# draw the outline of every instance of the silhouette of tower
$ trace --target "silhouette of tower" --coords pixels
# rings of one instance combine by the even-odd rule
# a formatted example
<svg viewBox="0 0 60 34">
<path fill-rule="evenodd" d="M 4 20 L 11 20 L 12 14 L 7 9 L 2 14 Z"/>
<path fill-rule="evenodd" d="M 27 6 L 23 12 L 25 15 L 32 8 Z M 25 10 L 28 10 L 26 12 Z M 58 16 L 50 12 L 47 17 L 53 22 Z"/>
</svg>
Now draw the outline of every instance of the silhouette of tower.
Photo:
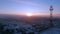
<svg viewBox="0 0 60 34">
<path fill-rule="evenodd" d="M 49 11 L 50 9 L 50 25 L 53 26 L 53 21 L 52 23 L 53 15 L 53 6 L 51 4 Z"/>
</svg>

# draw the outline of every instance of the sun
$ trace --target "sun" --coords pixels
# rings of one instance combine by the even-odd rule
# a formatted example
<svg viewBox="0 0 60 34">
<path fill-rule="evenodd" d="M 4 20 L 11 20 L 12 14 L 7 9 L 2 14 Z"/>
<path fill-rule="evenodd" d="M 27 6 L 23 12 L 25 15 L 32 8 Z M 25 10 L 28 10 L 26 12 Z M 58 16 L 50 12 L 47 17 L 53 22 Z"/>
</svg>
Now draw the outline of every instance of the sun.
<svg viewBox="0 0 60 34">
<path fill-rule="evenodd" d="M 28 16 L 32 16 L 32 14 L 30 13 L 25 14 Z"/>
</svg>

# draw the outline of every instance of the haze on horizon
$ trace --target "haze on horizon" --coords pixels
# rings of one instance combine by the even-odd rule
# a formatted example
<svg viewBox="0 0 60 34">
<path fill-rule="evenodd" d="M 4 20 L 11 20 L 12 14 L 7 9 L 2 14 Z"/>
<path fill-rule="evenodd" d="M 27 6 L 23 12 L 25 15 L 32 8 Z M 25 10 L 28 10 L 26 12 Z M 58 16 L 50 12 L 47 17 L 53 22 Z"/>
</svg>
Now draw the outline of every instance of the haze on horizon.
<svg viewBox="0 0 60 34">
<path fill-rule="evenodd" d="M 34 14 L 38 14 L 43 15 L 41 14 L 46 15 L 50 14 L 49 13 L 50 4 L 51 5 L 53 5 L 54 11 L 53 10 L 54 14 L 60 14 L 60 3 L 59 5 L 60 1 L 60 0 L 0 0 L 0 14 L 19 14 L 17 15 L 22 14 L 30 13 Z"/>
</svg>

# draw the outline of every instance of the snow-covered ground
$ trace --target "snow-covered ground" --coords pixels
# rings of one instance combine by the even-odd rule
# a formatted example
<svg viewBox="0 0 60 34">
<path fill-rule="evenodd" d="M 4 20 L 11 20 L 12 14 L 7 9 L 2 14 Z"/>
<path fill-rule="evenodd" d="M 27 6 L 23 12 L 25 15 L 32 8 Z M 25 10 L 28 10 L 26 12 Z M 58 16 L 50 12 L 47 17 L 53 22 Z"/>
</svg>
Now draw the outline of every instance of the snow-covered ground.
<svg viewBox="0 0 60 34">
<path fill-rule="evenodd" d="M 40 33 L 41 34 L 60 34 L 60 28 L 54 27 L 49 29 L 48 29 Z"/>
<path fill-rule="evenodd" d="M 49 23 L 46 23 L 50 21 L 48 21 L 44 22 L 46 21 L 42 21 L 42 22 L 37 24 L 36 22 L 37 25 L 33 24 L 33 25 L 21 22 L 19 22 L 12 20 L 14 21 L 10 20 L 12 21 L 6 20 L 1 19 L 0 22 L 1 23 L 6 26 L 4 26 L 4 31 L 8 29 L 13 29 L 14 30 L 14 34 L 60 34 L 60 27 L 56 26 L 56 25 L 53 27 L 48 28 L 49 27 Z M 47 28 L 47 29 L 45 30 L 43 30 L 42 29 L 43 29 L 45 28 Z M 39 31 L 37 30 L 39 30 L 43 31 Z M 56 22 L 56 24 L 57 24 L 57 23 Z"/>
<path fill-rule="evenodd" d="M 18 32 L 20 30 L 27 32 L 25 33 L 27 34 L 31 32 L 34 32 L 34 34 L 60 34 L 60 28 L 56 27 L 49 28 L 46 30 L 41 31 L 43 32 L 36 32 L 34 27 L 33 27 L 30 25 L 25 24 L 21 23 L 22 24 L 18 24 L 15 26 L 10 24 L 8 27 L 8 25 L 3 29 L 8 29 L 6 28 L 10 29 L 14 29 L 15 33 L 14 31 L 14 34 L 23 34 L 20 32 L 22 31 Z M 17 30 L 16 31 L 16 29 L 17 29 Z"/>
</svg>

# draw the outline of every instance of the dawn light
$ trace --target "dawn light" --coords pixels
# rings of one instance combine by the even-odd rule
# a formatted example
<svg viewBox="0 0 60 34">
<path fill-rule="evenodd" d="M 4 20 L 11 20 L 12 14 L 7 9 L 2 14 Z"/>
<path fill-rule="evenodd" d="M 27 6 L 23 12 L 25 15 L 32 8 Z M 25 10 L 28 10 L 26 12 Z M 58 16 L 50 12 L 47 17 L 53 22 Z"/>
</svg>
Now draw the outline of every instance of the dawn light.
<svg viewBox="0 0 60 34">
<path fill-rule="evenodd" d="M 25 14 L 28 16 L 32 16 L 32 14 L 30 13 Z"/>
</svg>

